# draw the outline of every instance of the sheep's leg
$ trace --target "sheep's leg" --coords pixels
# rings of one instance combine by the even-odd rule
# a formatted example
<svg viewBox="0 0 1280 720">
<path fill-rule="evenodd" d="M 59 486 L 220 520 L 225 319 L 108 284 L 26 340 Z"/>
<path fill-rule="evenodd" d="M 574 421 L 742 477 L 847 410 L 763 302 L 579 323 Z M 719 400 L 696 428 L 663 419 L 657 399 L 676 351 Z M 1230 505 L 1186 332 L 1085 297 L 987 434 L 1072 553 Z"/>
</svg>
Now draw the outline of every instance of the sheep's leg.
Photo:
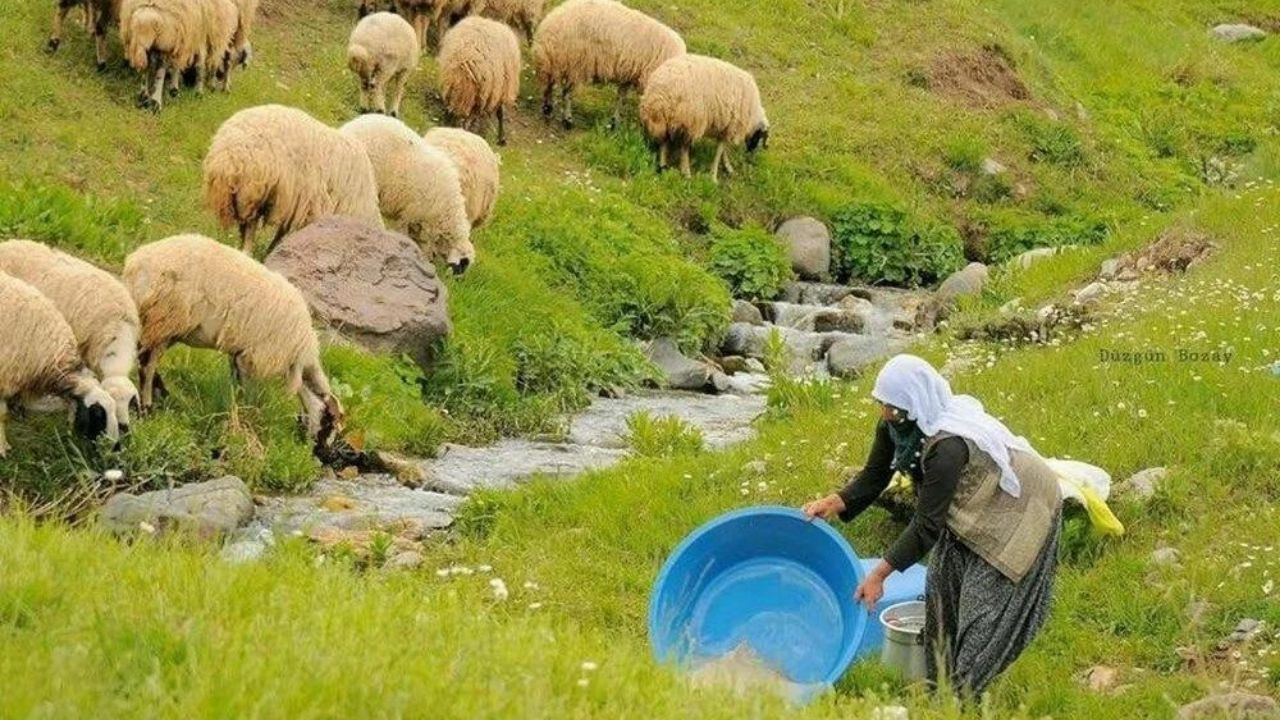
<svg viewBox="0 0 1280 720">
<path fill-rule="evenodd" d="M 542 114 L 545 122 L 549 123 L 553 115 L 554 109 L 554 81 L 549 79 L 543 84 L 542 103 Z"/>
<path fill-rule="evenodd" d="M 735 169 L 731 162 L 729 157 L 730 153 L 726 150 L 722 157 L 723 169 L 726 175 L 732 175 L 735 173 Z"/>
<path fill-rule="evenodd" d="M 242 250 L 246 255 L 252 255 L 254 248 L 256 228 L 256 220 L 240 222 L 239 226 Z"/>
<path fill-rule="evenodd" d="M 419 39 L 419 44 L 422 49 L 426 49 L 427 45 L 427 39 L 430 22 L 430 17 L 425 13 L 417 13 L 413 19 L 413 24 L 418 35 Z"/>
<path fill-rule="evenodd" d="M 504 107 L 500 105 L 496 110 L 497 130 L 497 144 L 500 146 L 506 146 L 506 137 L 504 119 Z"/>
<path fill-rule="evenodd" d="M 163 393 L 163 383 L 158 375 L 158 365 L 165 350 L 165 346 L 161 345 L 153 348 L 144 348 L 139 354 L 139 375 L 141 383 L 140 394 L 140 410 L 144 412 L 149 411 L 153 404 L 153 395 Z"/>
<path fill-rule="evenodd" d="M 562 89 L 562 111 L 563 115 L 562 120 L 565 129 L 572 129 L 574 125 L 572 113 L 572 92 L 573 88 L 571 84 L 565 83 Z"/>
<path fill-rule="evenodd" d="M 684 177 L 688 178 L 692 176 L 691 165 L 691 147 L 692 143 L 688 141 L 684 141 L 681 145 L 680 156 L 680 165 L 681 171 Z"/>
<path fill-rule="evenodd" d="M 662 139 L 657 142 L 656 157 L 656 171 L 658 175 L 664 171 L 668 164 L 668 149 L 669 145 L 666 139 Z"/>
<path fill-rule="evenodd" d="M 195 90 L 197 95 L 203 95 L 205 87 L 208 82 L 207 63 L 207 58 L 202 55 L 196 57 L 195 74 Z"/>
<path fill-rule="evenodd" d="M 99 13 L 95 19 L 93 31 L 95 42 L 95 53 L 96 67 L 99 72 L 105 71 L 107 67 L 107 34 L 109 23 L 109 18 L 106 13 Z"/>
<path fill-rule="evenodd" d="M 341 406 L 333 394 L 326 375 L 318 365 L 313 365 L 304 369 L 302 373 L 298 393 L 304 411 L 304 424 L 308 435 L 315 443 L 316 450 L 329 446 L 333 438 L 342 428 L 343 414 Z"/>
<path fill-rule="evenodd" d="M 56 51 L 60 46 L 62 37 L 63 28 L 66 17 L 75 1 L 73 0 L 60 0 L 54 19 L 52 30 L 47 45 L 48 50 L 52 52 Z"/>
<path fill-rule="evenodd" d="M 610 120 L 609 127 L 610 131 L 616 130 L 620 123 L 627 95 L 627 87 L 624 85 L 619 87 L 613 114 Z"/>
<path fill-rule="evenodd" d="M 169 97 L 174 98 L 178 96 L 180 88 L 180 83 L 183 74 L 174 68 L 168 68 L 168 91 Z"/>
<path fill-rule="evenodd" d="M 154 112 L 158 112 L 162 108 L 163 96 L 167 67 L 162 58 L 157 54 L 153 54 L 148 65 L 148 77 L 149 87 L 144 105 Z"/>
<path fill-rule="evenodd" d="M 8 416 L 8 407 L 7 403 L 4 399 L 0 399 L 0 457 L 5 457 L 10 447 L 6 438 L 6 427 Z"/>
<path fill-rule="evenodd" d="M 231 427 L 235 428 L 239 427 L 238 405 L 238 396 L 243 384 L 243 372 L 239 365 L 240 355 L 239 353 L 229 355 L 229 360 L 231 380 L 229 404 L 229 422 Z"/>
<path fill-rule="evenodd" d="M 712 162 L 711 173 L 713 182 L 718 183 L 719 172 L 724 160 L 725 143 L 720 141 L 717 145 L 714 157 Z"/>
<path fill-rule="evenodd" d="M 233 66 L 231 51 L 227 50 L 223 55 L 217 75 L 221 92 L 230 92 L 230 88 L 231 84 L 230 79 Z"/>
</svg>

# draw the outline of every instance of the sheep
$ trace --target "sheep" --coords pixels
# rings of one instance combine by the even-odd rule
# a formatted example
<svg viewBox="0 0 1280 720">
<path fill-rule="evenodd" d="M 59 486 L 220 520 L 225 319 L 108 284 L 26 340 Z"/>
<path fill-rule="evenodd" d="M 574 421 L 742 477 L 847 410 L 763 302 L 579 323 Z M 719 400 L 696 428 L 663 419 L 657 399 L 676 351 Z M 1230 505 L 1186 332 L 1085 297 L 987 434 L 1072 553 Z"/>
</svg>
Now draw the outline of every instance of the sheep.
<svg viewBox="0 0 1280 720">
<path fill-rule="evenodd" d="M 245 0 L 196 0 L 202 4 L 205 12 L 203 25 L 204 45 L 202 56 L 204 60 L 203 73 L 200 64 L 196 69 L 196 91 L 201 93 L 205 81 L 211 78 L 215 80 L 222 91 L 229 91 L 231 71 L 238 63 L 236 44 L 241 27 L 240 5 Z"/>
<path fill-rule="evenodd" d="M 357 16 L 360 20 L 375 10 L 376 4 L 376 0 L 359 0 L 357 11 Z M 396 12 L 396 0 L 386 0 L 385 5 L 388 12 Z"/>
<path fill-rule="evenodd" d="M 138 404 L 138 393 L 129 376 L 135 365 L 140 324 L 137 311 L 128 292 L 115 276 L 84 261 L 39 243 L 23 240 L 0 241 L 0 271 L 29 284 L 51 301 L 72 329 L 80 356 L 115 402 L 115 410 L 120 432 L 128 431 L 132 407 Z"/>
<path fill-rule="evenodd" d="M 277 230 L 272 246 L 288 233 L 326 215 L 339 214 L 363 220 L 378 228 L 384 227 L 378 204 L 378 192 L 372 165 L 362 145 L 297 109 L 272 104 L 245 109 L 225 121 L 215 134 L 203 163 L 203 192 L 206 205 L 216 214 L 223 228 L 238 225 L 242 248 L 247 254 L 253 251 L 255 234 L 259 225 L 274 225 Z"/>
<path fill-rule="evenodd" d="M 361 111 L 387 112 L 387 89 L 391 90 L 390 114 L 397 118 L 409 74 L 418 68 L 420 50 L 417 35 L 409 22 L 394 13 L 378 12 L 366 16 L 357 24 L 350 37 L 347 50 L 348 66 L 357 75 L 361 90 Z"/>
<path fill-rule="evenodd" d="M 403 228 L 430 259 L 445 261 L 457 275 L 463 273 L 474 259 L 475 251 L 470 240 L 470 225 L 458 172 L 448 155 L 429 144 L 401 121 L 387 116 L 364 115 L 344 125 L 339 132 L 363 145 L 372 163 L 377 181 L 379 200 L 383 214 L 394 224 Z"/>
<path fill-rule="evenodd" d="M 48 48 L 52 53 L 60 47 L 61 41 L 62 25 L 69 10 L 77 5 L 83 5 L 85 15 L 86 27 L 91 29 L 95 40 L 95 52 L 96 66 L 99 71 L 104 71 L 106 67 L 107 41 L 106 36 L 107 30 L 119 22 L 122 0 L 59 0 L 52 33 L 48 42 Z"/>
<path fill-rule="evenodd" d="M 437 45 L 447 28 L 463 18 L 480 11 L 488 0 L 393 0 L 394 9 L 412 23 L 418 35 L 420 46 L 424 48 L 428 47 L 429 28 L 434 23 L 437 29 Z"/>
<path fill-rule="evenodd" d="M 640 102 L 640 118 L 646 132 L 654 144 L 658 173 L 667 166 L 669 150 L 678 146 L 681 154 L 681 171 L 687 177 L 691 174 L 690 151 L 693 142 L 708 136 L 718 141 L 711 169 L 713 181 L 718 182 L 720 168 L 731 174 L 733 169 L 725 153 L 727 144 L 745 144 L 749 153 L 759 147 L 767 147 L 769 125 L 755 80 L 749 73 L 729 63 L 713 58 L 690 54 L 670 60 L 652 74 Z"/>
<path fill-rule="evenodd" d="M 532 42 L 534 30 L 543 15 L 546 0 L 485 0 L 478 13 L 485 17 L 505 23 L 520 31 L 525 42 Z"/>
<path fill-rule="evenodd" d="M 483 115 L 495 114 L 497 121 L 497 144 L 504 145 L 506 141 L 504 118 L 505 108 L 514 106 L 519 90 L 521 59 L 519 41 L 510 27 L 494 20 L 473 16 L 461 21 L 444 36 L 438 58 L 442 97 L 450 115 L 461 122 L 464 129 L 473 130 Z"/>
<path fill-rule="evenodd" d="M 186 233 L 142 246 L 126 258 L 123 279 L 139 310 L 142 328 L 140 349 L 141 407 L 151 408 L 160 358 L 171 344 L 181 343 L 191 347 L 214 349 L 229 355 L 234 389 L 244 377 L 283 377 L 302 404 L 304 426 L 317 451 L 327 448 L 341 430 L 344 414 L 321 365 L 317 338 L 303 294 L 285 279 L 246 255 L 204 236 Z M 237 412 L 233 397 L 232 412 Z"/>
<path fill-rule="evenodd" d="M 28 284 L 4 273 L 0 273 L 0 306 L 5 310 L 0 315 L 0 457 L 4 457 L 10 448 L 5 434 L 10 401 L 53 394 L 68 400 L 73 406 L 74 427 L 78 433 L 91 438 L 104 434 L 115 443 L 119 438 L 119 427 L 115 413 L 116 403 L 88 369 L 77 350 L 75 335 L 52 301 Z"/>
<path fill-rule="evenodd" d="M 554 112 L 553 95 L 557 84 L 561 89 L 562 120 L 566 129 L 573 126 L 571 95 L 576 85 L 587 83 L 607 83 L 618 85 L 618 96 L 611 122 L 613 128 L 618 124 L 628 90 L 643 91 L 650 74 L 666 61 L 686 53 L 685 41 L 676 32 L 655 19 L 612 0 L 569 0 L 547 14 L 535 32 L 532 47 L 535 72 L 543 92 L 542 113 L 549 121 Z"/>
<path fill-rule="evenodd" d="M 446 153 L 453 162 L 458 172 L 472 230 L 484 225 L 491 217 L 499 189 L 500 159 L 482 137 L 461 129 L 442 127 L 430 129 L 423 137 L 426 142 Z"/>
<path fill-rule="evenodd" d="M 135 70 L 144 73 L 143 89 L 139 101 L 142 106 L 157 111 L 162 107 L 166 75 L 170 81 L 170 92 L 176 94 L 179 74 L 189 68 L 195 68 L 197 92 L 203 91 L 206 77 L 211 73 L 225 90 L 229 87 L 229 59 L 231 48 L 239 23 L 239 9 L 232 0 L 124 0 L 121 9 L 121 33 L 127 59 Z"/>
</svg>

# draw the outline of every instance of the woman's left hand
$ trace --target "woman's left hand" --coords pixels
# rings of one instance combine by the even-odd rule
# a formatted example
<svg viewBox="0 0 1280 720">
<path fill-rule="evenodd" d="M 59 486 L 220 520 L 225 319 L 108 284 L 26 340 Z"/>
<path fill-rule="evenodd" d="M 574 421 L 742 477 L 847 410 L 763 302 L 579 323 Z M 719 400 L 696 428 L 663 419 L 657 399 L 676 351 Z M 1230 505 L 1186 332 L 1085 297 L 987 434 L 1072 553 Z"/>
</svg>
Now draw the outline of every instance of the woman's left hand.
<svg viewBox="0 0 1280 720">
<path fill-rule="evenodd" d="M 854 595 L 854 600 L 862 603 L 868 612 L 873 612 L 876 605 L 884 595 L 884 579 L 894 570 L 882 559 L 874 569 L 867 574 L 855 590 Z"/>
</svg>

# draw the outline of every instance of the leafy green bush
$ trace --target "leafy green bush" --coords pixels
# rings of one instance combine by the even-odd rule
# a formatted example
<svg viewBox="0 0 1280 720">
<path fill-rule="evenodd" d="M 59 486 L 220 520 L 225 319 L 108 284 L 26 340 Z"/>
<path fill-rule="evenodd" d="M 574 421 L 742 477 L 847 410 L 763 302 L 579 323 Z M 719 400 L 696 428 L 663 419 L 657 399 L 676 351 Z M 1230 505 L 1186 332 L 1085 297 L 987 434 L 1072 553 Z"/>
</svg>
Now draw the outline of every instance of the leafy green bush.
<svg viewBox="0 0 1280 720">
<path fill-rule="evenodd" d="M 348 345 L 333 345 L 324 350 L 324 363 L 335 392 L 343 403 L 346 412 L 348 433 L 363 439 L 361 445 L 368 448 L 403 452 L 418 456 L 433 456 L 447 434 L 446 420 L 436 410 L 427 406 L 422 396 L 423 375 L 421 369 L 409 359 L 374 355 Z"/>
<path fill-rule="evenodd" d="M 0 182 L 0 239 L 21 238 L 44 242 L 98 261 L 121 263 L 131 248 L 126 239 L 138 237 L 143 223 L 143 214 L 133 205 L 119 201 L 105 201 L 90 195 L 82 194 L 63 186 Z"/>
<path fill-rule="evenodd" d="M 647 411 L 638 411 L 627 417 L 626 424 L 627 430 L 624 438 L 627 445 L 637 454 L 644 457 L 666 457 L 692 454 L 702 451 L 704 447 L 704 438 L 700 429 L 690 425 L 674 415 L 655 417 Z"/>
<path fill-rule="evenodd" d="M 833 263 L 840 281 L 856 279 L 869 282 L 885 282 L 893 284 L 917 284 L 930 282 L 943 277 L 964 264 L 963 245 L 957 230 L 948 226 L 927 224 L 911 220 L 902 208 L 888 203 L 866 202 L 851 205 L 837 212 L 833 218 Z"/>
<path fill-rule="evenodd" d="M 1028 250 L 1041 247 L 1056 247 L 1066 245 L 1096 245 L 1104 241 L 1110 233 L 1109 225 L 1100 218 L 1076 214 L 1047 218 L 1023 212 L 1011 211 L 999 213 L 989 213 L 978 222 L 984 228 L 987 236 L 986 251 L 988 263 L 999 263 Z"/>
<path fill-rule="evenodd" d="M 738 230 L 720 225 L 713 228 L 708 262 L 710 271 L 726 282 L 735 297 L 752 300 L 767 300 L 776 297 L 792 278 L 791 264 L 785 247 L 770 233 L 757 226 L 748 227 Z"/>
</svg>

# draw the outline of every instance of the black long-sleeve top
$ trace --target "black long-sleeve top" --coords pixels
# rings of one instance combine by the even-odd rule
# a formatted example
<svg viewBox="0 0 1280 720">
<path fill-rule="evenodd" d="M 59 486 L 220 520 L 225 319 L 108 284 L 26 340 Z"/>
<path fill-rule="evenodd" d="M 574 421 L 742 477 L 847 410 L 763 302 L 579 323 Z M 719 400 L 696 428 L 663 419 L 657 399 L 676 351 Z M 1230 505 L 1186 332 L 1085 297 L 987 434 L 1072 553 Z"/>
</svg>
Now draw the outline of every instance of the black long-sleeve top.
<svg viewBox="0 0 1280 720">
<path fill-rule="evenodd" d="M 961 471 L 968 461 L 968 450 L 964 439 L 952 436 L 932 444 L 921 459 L 910 471 L 916 495 L 916 509 L 913 518 L 884 556 L 885 561 L 897 571 L 903 571 L 922 559 L 935 544 L 945 523 L 947 512 L 957 488 Z M 894 473 L 892 466 L 895 447 L 886 422 L 882 420 L 878 424 L 865 467 L 838 493 L 846 506 L 840 517 L 847 523 L 872 504 L 888 485 Z"/>
</svg>

